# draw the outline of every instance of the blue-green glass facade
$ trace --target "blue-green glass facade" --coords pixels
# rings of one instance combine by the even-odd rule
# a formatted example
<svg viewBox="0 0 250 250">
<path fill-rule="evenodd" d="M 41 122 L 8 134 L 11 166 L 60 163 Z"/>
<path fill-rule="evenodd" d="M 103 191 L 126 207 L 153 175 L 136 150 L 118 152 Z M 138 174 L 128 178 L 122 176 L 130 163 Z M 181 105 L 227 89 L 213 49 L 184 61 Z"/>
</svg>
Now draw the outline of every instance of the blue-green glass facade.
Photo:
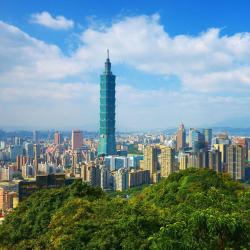
<svg viewBox="0 0 250 250">
<path fill-rule="evenodd" d="M 105 69 L 104 73 L 100 77 L 100 129 L 99 134 L 100 132 L 100 138 L 98 148 L 98 154 L 101 155 L 103 154 L 108 155 L 112 155 L 116 154 L 115 130 L 115 84 L 116 86 L 115 80 L 116 76 L 112 74 L 111 69 L 111 63 L 108 57 L 105 63 Z"/>
</svg>

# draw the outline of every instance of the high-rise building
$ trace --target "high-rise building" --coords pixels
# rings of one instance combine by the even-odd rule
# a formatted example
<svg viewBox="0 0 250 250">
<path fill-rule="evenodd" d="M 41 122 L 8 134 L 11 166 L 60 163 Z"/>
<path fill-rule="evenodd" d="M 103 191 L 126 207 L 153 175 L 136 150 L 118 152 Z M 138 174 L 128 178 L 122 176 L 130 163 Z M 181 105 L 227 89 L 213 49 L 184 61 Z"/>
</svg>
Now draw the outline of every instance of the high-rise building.
<svg viewBox="0 0 250 250">
<path fill-rule="evenodd" d="M 58 145 L 62 143 L 63 140 L 62 135 L 59 131 L 56 131 L 54 134 L 54 144 Z"/>
<path fill-rule="evenodd" d="M 209 154 L 210 152 L 206 149 L 202 149 L 202 151 L 201 149 L 199 153 L 198 151 L 198 153 L 200 160 L 200 164 L 202 164 L 198 167 L 203 168 L 209 168 L 209 162 L 210 164 L 209 159 Z"/>
<path fill-rule="evenodd" d="M 196 129 L 191 128 L 189 132 L 189 146 L 192 147 L 193 151 L 197 151 L 203 148 L 204 147 L 204 143 L 205 139 L 204 140 L 204 135 Z"/>
<path fill-rule="evenodd" d="M 221 157 L 221 171 L 223 172 L 227 172 L 227 149 L 228 145 L 226 144 L 214 144 L 213 147 L 220 152 L 221 156 L 220 159 Z"/>
<path fill-rule="evenodd" d="M 248 142 L 247 138 L 243 137 L 234 137 L 232 141 L 233 141 L 234 144 L 241 145 L 243 147 L 244 153 L 244 161 L 245 163 L 248 159 Z"/>
<path fill-rule="evenodd" d="M 22 144 L 22 139 L 19 137 L 14 137 L 14 145 L 21 146 Z"/>
<path fill-rule="evenodd" d="M 18 170 L 21 170 L 22 164 L 23 156 L 17 155 L 16 160 L 16 166 Z"/>
<path fill-rule="evenodd" d="M 0 149 L 4 149 L 6 145 L 5 141 L 0 141 Z"/>
<path fill-rule="evenodd" d="M 209 169 L 213 170 L 219 173 L 220 171 L 221 173 L 223 169 L 222 168 L 221 155 L 222 155 L 220 151 L 218 150 L 210 150 L 212 151 L 208 151 L 209 163 Z"/>
<path fill-rule="evenodd" d="M 35 177 L 35 167 L 33 165 L 29 164 L 24 164 L 22 167 L 22 177 L 25 178 L 31 177 Z"/>
<path fill-rule="evenodd" d="M 33 131 L 33 142 L 36 143 L 38 142 L 38 131 Z"/>
<path fill-rule="evenodd" d="M 13 168 L 8 166 L 3 166 L 5 167 L 0 167 L 0 181 L 8 181 L 12 180 L 14 171 L 13 172 Z"/>
<path fill-rule="evenodd" d="M 101 182 L 101 173 L 99 164 L 98 164 L 94 162 L 90 162 L 86 165 L 82 165 L 82 173 L 81 173 L 83 180 L 84 181 L 88 182 L 91 186 L 99 186 L 101 185 L 100 180 Z"/>
<path fill-rule="evenodd" d="M 77 164 L 78 164 L 83 161 L 83 157 L 82 153 L 78 151 L 74 151 L 72 157 L 72 170 L 74 174 Z"/>
<path fill-rule="evenodd" d="M 23 151 L 22 146 L 15 145 L 11 145 L 10 147 L 9 145 L 9 153 L 10 159 L 13 163 L 14 162 L 16 161 L 16 157 L 19 155 L 23 155 Z"/>
<path fill-rule="evenodd" d="M 150 172 L 150 178 L 152 183 L 154 183 L 158 181 L 158 172 L 157 174 L 158 166 L 158 155 L 159 149 L 155 146 L 147 146 L 144 150 L 144 157 L 142 167 L 142 169 L 151 171 Z"/>
<path fill-rule="evenodd" d="M 245 178 L 244 156 L 244 147 L 241 145 L 229 145 L 227 149 L 227 160 L 228 172 L 234 180 L 244 180 Z"/>
<path fill-rule="evenodd" d="M 100 132 L 100 138 L 98 148 L 98 154 L 100 155 L 104 154 L 105 155 L 112 155 L 116 154 L 115 130 L 115 84 L 116 86 L 115 80 L 116 76 L 112 74 L 111 69 L 111 64 L 109 58 L 109 53 L 105 63 L 105 69 L 104 73 L 100 77 Z"/>
<path fill-rule="evenodd" d="M 186 133 L 185 128 L 183 124 L 184 123 L 180 124 L 179 128 L 177 132 L 177 139 L 176 137 L 177 141 L 176 139 L 177 142 L 176 147 L 177 151 L 181 150 L 185 148 L 186 140 Z"/>
<path fill-rule="evenodd" d="M 186 153 L 181 152 L 178 156 L 179 168 L 180 170 L 184 170 L 187 169 L 188 165 L 188 154 Z"/>
<path fill-rule="evenodd" d="M 115 172 L 114 177 L 114 187 L 116 191 L 123 191 L 127 189 L 128 187 L 128 170 L 123 168 L 124 169 L 120 169 Z"/>
<path fill-rule="evenodd" d="M 33 150 L 34 152 L 34 163 L 36 176 L 38 173 L 38 164 L 40 160 L 40 156 L 41 150 L 40 144 L 34 144 Z"/>
<path fill-rule="evenodd" d="M 212 139 L 212 129 L 204 129 L 203 131 L 205 143 L 205 146 L 207 149 L 211 149 Z"/>
<path fill-rule="evenodd" d="M 188 157 L 187 168 L 202 168 L 203 166 L 203 152 L 189 152 Z"/>
<path fill-rule="evenodd" d="M 40 144 L 34 144 L 33 146 L 34 158 L 35 158 L 39 159 L 40 157 L 41 152 L 41 148 Z"/>
<path fill-rule="evenodd" d="M 17 192 L 14 192 L 8 189 L 11 189 L 7 186 L 1 186 L 0 189 L 0 211 L 2 212 L 6 212 L 8 210 L 12 209 L 16 207 L 18 203 L 18 199 Z M 14 186 L 13 183 L 12 185 Z"/>
<path fill-rule="evenodd" d="M 26 142 L 24 145 L 25 153 L 26 156 L 30 158 L 34 158 L 34 145 L 31 143 Z"/>
<path fill-rule="evenodd" d="M 73 130 L 72 133 L 72 148 L 73 150 L 80 149 L 82 148 L 83 142 L 83 132 L 78 130 Z"/>
<path fill-rule="evenodd" d="M 164 143 L 166 139 L 165 135 L 163 134 L 162 133 L 159 137 L 160 141 L 160 143 L 164 144 Z"/>
<path fill-rule="evenodd" d="M 107 167 L 104 165 L 100 165 L 100 184 L 101 188 L 105 190 L 105 189 L 109 189 L 110 188 L 110 184 L 111 180 L 110 182 L 111 177 L 110 176 L 110 172 L 108 168 L 109 167 Z"/>
<path fill-rule="evenodd" d="M 201 150 L 197 152 L 191 151 L 190 151 L 186 153 L 180 152 L 182 153 L 178 155 L 179 166 L 180 171 L 181 170 L 189 168 L 209 168 L 209 151 L 205 150 Z"/>
<path fill-rule="evenodd" d="M 175 152 L 174 148 L 168 147 L 163 147 L 161 148 L 160 161 L 160 165 L 161 177 L 167 177 L 172 173 L 175 171 Z"/>
</svg>

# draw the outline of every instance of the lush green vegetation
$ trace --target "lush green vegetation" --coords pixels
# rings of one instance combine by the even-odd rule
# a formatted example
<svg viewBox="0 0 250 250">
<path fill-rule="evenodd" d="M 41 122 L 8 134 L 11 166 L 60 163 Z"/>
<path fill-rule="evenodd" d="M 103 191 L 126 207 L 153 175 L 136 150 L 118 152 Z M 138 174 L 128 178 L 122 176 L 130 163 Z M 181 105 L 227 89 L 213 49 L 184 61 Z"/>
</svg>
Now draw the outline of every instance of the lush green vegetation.
<svg viewBox="0 0 250 250">
<path fill-rule="evenodd" d="M 146 187 L 140 191 L 133 192 L 129 199 L 105 194 L 99 189 L 90 187 L 80 183 L 75 183 L 71 186 L 59 189 L 40 191 L 21 203 L 17 209 L 7 217 L 0 229 L 0 249 L 7 249 L 115 249 L 244 249 L 250 249 L 250 190 L 245 186 L 231 180 L 227 175 L 218 175 L 213 171 L 189 169 L 172 175 L 157 184 Z"/>
</svg>

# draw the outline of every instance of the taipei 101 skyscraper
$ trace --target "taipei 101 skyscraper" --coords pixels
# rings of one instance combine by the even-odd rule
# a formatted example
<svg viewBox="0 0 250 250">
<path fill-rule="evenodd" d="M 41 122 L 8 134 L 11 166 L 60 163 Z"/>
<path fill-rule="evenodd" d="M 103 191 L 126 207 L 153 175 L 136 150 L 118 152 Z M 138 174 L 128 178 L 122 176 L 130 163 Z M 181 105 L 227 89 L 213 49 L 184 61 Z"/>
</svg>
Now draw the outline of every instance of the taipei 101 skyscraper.
<svg viewBox="0 0 250 250">
<path fill-rule="evenodd" d="M 115 80 L 116 76 L 112 74 L 111 69 L 111 64 L 109 58 L 109 51 L 107 51 L 107 58 L 105 64 L 105 70 L 100 77 L 100 132 L 100 138 L 98 148 L 98 155 L 116 155 L 115 129 L 115 84 L 116 86 Z"/>
</svg>

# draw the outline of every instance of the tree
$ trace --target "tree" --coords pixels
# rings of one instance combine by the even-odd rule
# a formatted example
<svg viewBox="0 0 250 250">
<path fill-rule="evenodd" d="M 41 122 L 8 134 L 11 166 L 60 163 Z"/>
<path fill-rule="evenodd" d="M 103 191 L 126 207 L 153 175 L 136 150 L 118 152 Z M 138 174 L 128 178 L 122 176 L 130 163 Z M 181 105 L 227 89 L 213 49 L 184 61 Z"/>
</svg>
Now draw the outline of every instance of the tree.
<svg viewBox="0 0 250 250">
<path fill-rule="evenodd" d="M 57 189 L 43 190 L 32 195 L 21 203 L 15 211 L 8 215 L 0 228 L 0 248 L 7 249 L 128 249 L 219 249 L 250 249 L 250 188 L 238 182 L 232 181 L 228 175 L 218 174 L 212 171 L 203 169 L 188 169 L 171 175 L 157 184 L 138 189 L 128 191 L 129 198 L 124 194 L 118 196 L 106 194 L 99 188 L 95 188 L 81 182 L 77 182 L 70 186 Z"/>
</svg>

